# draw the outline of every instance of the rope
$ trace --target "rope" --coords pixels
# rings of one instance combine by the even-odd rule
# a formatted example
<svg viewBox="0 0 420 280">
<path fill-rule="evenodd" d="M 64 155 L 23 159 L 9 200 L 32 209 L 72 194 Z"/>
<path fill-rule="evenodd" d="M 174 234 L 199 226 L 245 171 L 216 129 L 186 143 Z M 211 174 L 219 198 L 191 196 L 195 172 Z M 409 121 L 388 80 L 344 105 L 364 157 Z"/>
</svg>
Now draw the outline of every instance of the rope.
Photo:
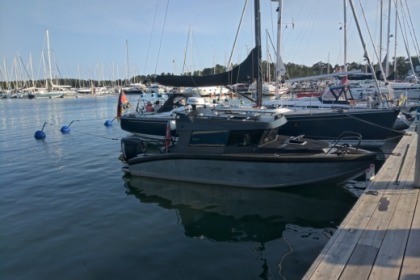
<svg viewBox="0 0 420 280">
<path fill-rule="evenodd" d="M 79 130 L 79 132 L 81 132 L 87 135 L 91 136 L 105 139 L 109 140 L 118 141 L 120 140 L 120 138 L 116 138 L 103 136 L 87 132 Z M 54 127 L 59 127 L 61 126 L 51 123 L 47 123 L 46 121 L 46 125 L 47 124 Z M 78 120 L 73 120 L 76 121 L 80 121 Z M 78 131 L 77 128 L 76 131 Z"/>
<path fill-rule="evenodd" d="M 396 130 L 375 124 L 371 122 L 366 121 L 356 117 L 349 114 L 343 114 L 351 118 L 355 119 L 364 123 L 366 123 L 376 127 L 378 127 L 382 129 L 402 135 L 404 135 L 407 133 L 405 132 L 404 132 Z"/>
</svg>

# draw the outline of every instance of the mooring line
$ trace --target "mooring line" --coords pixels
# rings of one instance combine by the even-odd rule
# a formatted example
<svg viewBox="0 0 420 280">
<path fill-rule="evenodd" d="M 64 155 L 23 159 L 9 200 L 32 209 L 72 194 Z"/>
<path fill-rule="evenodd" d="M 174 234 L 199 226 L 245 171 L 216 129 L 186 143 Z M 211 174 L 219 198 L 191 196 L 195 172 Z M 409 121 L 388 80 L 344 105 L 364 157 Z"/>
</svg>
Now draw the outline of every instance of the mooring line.
<svg viewBox="0 0 420 280">
<path fill-rule="evenodd" d="M 371 125 L 374 126 L 396 133 L 403 135 L 407 134 L 406 133 L 405 131 L 401 131 L 395 130 L 391 128 L 389 128 L 366 121 L 362 119 L 356 117 L 349 114 L 343 114 L 349 117 L 357 120 Z"/>
</svg>

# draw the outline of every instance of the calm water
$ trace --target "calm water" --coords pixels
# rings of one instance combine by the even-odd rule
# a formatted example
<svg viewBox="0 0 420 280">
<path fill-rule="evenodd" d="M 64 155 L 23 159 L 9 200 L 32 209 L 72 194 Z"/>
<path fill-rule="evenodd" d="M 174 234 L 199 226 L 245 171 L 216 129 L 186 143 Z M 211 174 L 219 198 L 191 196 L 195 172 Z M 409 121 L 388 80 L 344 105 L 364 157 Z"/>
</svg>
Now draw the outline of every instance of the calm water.
<svg viewBox="0 0 420 280">
<path fill-rule="evenodd" d="M 235 188 L 215 187 L 124 177 L 118 157 L 120 152 L 120 140 L 125 134 L 116 122 L 111 128 L 102 124 L 116 115 L 117 96 L 70 99 L 34 100 L 0 100 L 0 279 L 241 279 L 300 279 L 309 267 L 354 203 L 356 199 L 340 187 L 322 186 L 316 189 L 270 190 L 252 190 Z M 33 139 L 34 133 L 42 128 L 44 121 L 48 123 L 45 128 L 47 138 L 43 141 Z M 62 135 L 60 127 L 71 123 L 71 133 Z"/>
</svg>

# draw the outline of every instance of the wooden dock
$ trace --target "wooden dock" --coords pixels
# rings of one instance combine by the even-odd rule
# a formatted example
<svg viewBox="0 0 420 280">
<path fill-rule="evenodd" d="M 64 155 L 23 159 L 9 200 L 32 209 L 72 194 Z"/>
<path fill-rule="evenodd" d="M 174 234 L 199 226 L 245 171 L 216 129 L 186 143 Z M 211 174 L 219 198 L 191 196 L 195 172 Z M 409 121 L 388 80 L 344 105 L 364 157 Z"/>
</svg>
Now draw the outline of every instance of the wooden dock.
<svg viewBox="0 0 420 280">
<path fill-rule="evenodd" d="M 364 192 L 305 275 L 304 279 L 391 279 L 404 279 L 409 280 L 420 279 L 420 188 L 413 188 L 416 163 L 416 152 L 418 143 L 416 131 L 410 131 L 403 137 L 393 151 L 402 155 L 389 157 Z"/>
</svg>

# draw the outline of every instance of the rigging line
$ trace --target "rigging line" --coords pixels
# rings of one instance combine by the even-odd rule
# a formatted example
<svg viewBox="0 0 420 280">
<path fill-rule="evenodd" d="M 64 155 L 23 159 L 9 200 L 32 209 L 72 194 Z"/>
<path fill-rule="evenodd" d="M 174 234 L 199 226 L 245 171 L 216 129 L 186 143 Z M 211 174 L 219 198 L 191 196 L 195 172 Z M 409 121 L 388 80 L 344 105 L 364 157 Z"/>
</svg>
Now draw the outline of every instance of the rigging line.
<svg viewBox="0 0 420 280">
<path fill-rule="evenodd" d="M 415 32 L 414 27 L 412 20 L 410 11 L 408 7 L 407 0 L 405 2 L 405 3 L 409 20 L 411 25 L 412 32 L 413 36 L 412 34 L 413 38 L 414 36 L 413 41 L 414 45 L 417 51 L 417 56 L 419 56 L 420 54 L 420 49 L 418 43 L 417 37 Z"/>
<path fill-rule="evenodd" d="M 187 37 L 187 42 L 184 54 L 184 58 L 182 72 L 180 73 L 184 74 L 185 73 L 185 69 L 187 66 L 187 71 L 189 70 L 187 65 L 186 64 L 186 59 L 188 58 L 186 58 L 188 50 L 189 43 L 190 39 L 191 27 L 191 25 L 189 25 L 189 29 Z"/>
<path fill-rule="evenodd" d="M 152 39 L 155 26 L 156 19 L 157 15 L 158 7 L 158 1 L 156 1 L 156 6 L 155 13 L 153 21 L 152 28 L 149 39 L 147 50 L 145 63 L 144 68 L 144 73 L 146 73 L 147 64 L 148 62 L 148 58 L 150 50 L 151 41 Z"/>
<path fill-rule="evenodd" d="M 367 30 L 370 38 L 373 49 L 374 50 L 376 50 L 376 46 L 372 37 L 372 35 L 370 31 L 370 29 L 368 25 L 365 13 L 360 1 L 359 2 L 359 3 L 362 13 L 364 21 L 365 21 L 366 27 Z M 375 56 L 378 62 L 378 65 L 380 69 L 381 73 L 385 73 L 382 66 L 382 61 L 380 61 L 380 57 L 378 56 L 378 52 L 376 51 L 374 51 Z M 386 77 L 383 77 L 383 78 L 386 83 Z M 379 87 L 378 89 L 379 93 L 381 93 Z M 380 54 L 382 51 L 383 50 L 379 50 Z"/>
<path fill-rule="evenodd" d="M 231 53 L 229 58 L 227 66 L 229 70 L 232 58 L 236 45 L 236 44 L 240 29 L 242 25 L 243 19 L 245 14 L 248 1 L 249 0 L 245 0 L 245 3 L 242 12 L 239 24 L 235 37 L 234 42 Z"/>
<path fill-rule="evenodd" d="M 356 117 L 349 114 L 343 114 L 349 117 L 370 125 L 378 127 L 401 135 L 405 135 L 406 133 L 406 132 L 395 130 L 391 128 L 389 128 L 366 121 L 362 119 Z"/>
<path fill-rule="evenodd" d="M 167 0 L 167 3 L 165 13 L 164 21 L 162 29 L 160 41 L 159 45 L 157 58 L 156 63 L 154 74 L 156 75 L 158 63 L 161 47 L 163 39 L 163 35 L 166 23 L 168 8 L 169 4 L 169 0 Z"/>
<path fill-rule="evenodd" d="M 401 31 L 401 35 L 403 39 L 404 44 L 410 64 L 411 70 L 415 73 L 415 70 L 412 61 L 411 56 L 408 45 L 406 36 L 405 35 L 407 31 L 406 30 L 406 25 L 401 23 L 399 14 L 398 13 L 397 18 Z M 415 75 L 414 76 L 415 78 L 418 83 L 418 81 L 417 76 Z M 402 13 L 404 14 L 404 9 L 401 9 Z M 406 23 L 405 21 L 402 23 Z"/>
</svg>

